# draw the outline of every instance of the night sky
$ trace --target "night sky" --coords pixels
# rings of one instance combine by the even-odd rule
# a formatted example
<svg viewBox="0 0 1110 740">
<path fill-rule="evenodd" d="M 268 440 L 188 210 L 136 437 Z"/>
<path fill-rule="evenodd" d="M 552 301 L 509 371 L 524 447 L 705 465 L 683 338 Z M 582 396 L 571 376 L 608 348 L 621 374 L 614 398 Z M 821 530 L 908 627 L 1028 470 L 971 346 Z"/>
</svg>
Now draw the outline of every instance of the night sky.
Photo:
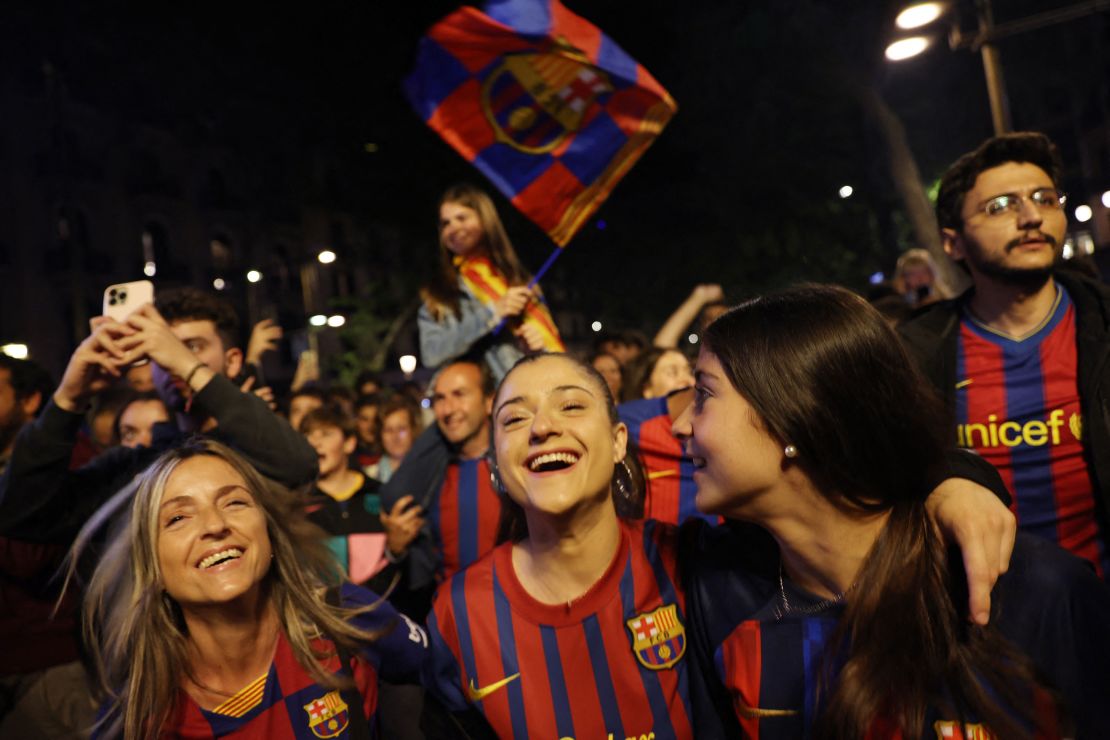
<svg viewBox="0 0 1110 740">
<path fill-rule="evenodd" d="M 924 180 L 933 181 L 948 162 L 992 133 L 979 55 L 949 51 L 943 41 L 921 57 L 895 66 L 882 59 L 899 2 L 614 2 L 566 2 L 567 6 L 599 26 L 653 73 L 679 103 L 677 117 L 572 244 L 545 284 L 554 302 L 565 301 L 611 322 L 652 327 L 698 282 L 721 281 L 732 298 L 799 279 L 837 280 L 858 287 L 876 270 L 890 270 L 899 251 L 913 244 L 888 176 L 882 139 L 844 90 L 844 81 L 873 85 L 901 118 Z M 310 154 L 326 153 L 342 186 L 327 202 L 393 228 L 411 243 L 413 271 L 422 273 L 434 252 L 434 205 L 442 189 L 461 178 L 483 183 L 481 176 L 422 124 L 401 96 L 400 82 L 411 66 L 419 35 L 457 4 L 437 2 L 189 5 L 169 16 L 161 4 L 8 2 L 0 13 L 0 84 L 27 96 L 42 93 L 45 63 L 53 67 L 71 99 L 120 117 L 164 128 L 185 140 L 231 146 L 273 180 L 284 175 L 266 167 L 310 168 Z M 1000 42 L 1015 127 L 1043 129 L 1057 140 L 1065 155 L 1069 193 L 1100 192 L 1109 187 L 1107 15 L 1103 14 Z M 550 241 L 497 196 L 511 235 L 527 265 L 536 268 L 550 249 Z M 997 23 L 1071 3 L 1041 0 L 995 0 Z M 836 190 L 848 183 L 856 192 L 841 202 Z M 964 28 L 974 23 L 965 9 Z"/>
</svg>

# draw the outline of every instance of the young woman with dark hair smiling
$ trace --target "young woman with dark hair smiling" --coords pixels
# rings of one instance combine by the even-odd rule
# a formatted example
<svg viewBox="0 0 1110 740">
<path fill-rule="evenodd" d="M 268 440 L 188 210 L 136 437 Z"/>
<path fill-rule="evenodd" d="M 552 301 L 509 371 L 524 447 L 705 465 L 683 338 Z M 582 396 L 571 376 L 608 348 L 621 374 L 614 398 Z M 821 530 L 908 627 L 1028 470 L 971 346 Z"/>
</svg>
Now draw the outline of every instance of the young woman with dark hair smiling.
<svg viewBox="0 0 1110 740">
<path fill-rule="evenodd" d="M 1067 737 L 1073 721 L 1079 737 L 1108 738 L 1110 592 L 1082 562 L 1046 542 L 1019 535 L 1010 568 L 994 589 L 991 627 L 970 624 L 965 612 L 966 586 L 958 560 L 949 568 L 943 542 L 926 514 L 925 499 L 942 463 L 943 435 L 938 403 L 880 315 L 852 292 L 836 287 L 805 286 L 745 302 L 717 320 L 703 335 L 694 403 L 675 424 L 696 464 L 699 509 L 755 525 L 770 534 L 768 556 L 740 559 L 740 569 L 712 569 L 693 563 L 686 582 L 695 653 L 709 687 L 698 699 L 699 736 L 878 738 Z M 732 595 L 752 593 L 751 576 L 761 577 L 770 596 L 756 605 Z"/>
</svg>

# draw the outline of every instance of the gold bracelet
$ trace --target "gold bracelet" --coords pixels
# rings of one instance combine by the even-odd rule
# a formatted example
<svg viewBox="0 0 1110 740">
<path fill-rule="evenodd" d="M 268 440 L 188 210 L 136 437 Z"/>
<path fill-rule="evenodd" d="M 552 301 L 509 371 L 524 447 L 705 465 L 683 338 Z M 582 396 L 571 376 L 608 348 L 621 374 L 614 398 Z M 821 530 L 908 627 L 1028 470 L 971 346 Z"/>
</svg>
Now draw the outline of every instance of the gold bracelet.
<svg viewBox="0 0 1110 740">
<path fill-rule="evenodd" d="M 190 371 L 185 378 L 185 384 L 189 386 L 193 377 L 197 371 L 203 367 L 206 367 L 206 365 L 203 361 L 199 361 Z"/>
</svg>

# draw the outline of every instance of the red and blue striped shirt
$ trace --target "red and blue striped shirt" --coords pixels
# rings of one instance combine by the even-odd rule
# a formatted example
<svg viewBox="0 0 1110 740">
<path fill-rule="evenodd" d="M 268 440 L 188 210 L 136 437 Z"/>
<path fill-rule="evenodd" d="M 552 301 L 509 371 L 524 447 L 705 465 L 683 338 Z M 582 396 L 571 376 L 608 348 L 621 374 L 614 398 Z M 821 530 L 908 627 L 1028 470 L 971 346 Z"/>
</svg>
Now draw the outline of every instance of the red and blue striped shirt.
<svg viewBox="0 0 1110 740">
<path fill-rule="evenodd" d="M 468 566 L 494 548 L 501 512 L 501 503 L 497 493 L 493 490 L 488 462 L 484 457 L 452 461 L 447 467 L 437 500 L 430 508 L 432 529 L 437 547 L 441 555 L 440 577 L 445 579 Z"/>
<path fill-rule="evenodd" d="M 665 397 L 626 402 L 619 405 L 618 414 L 629 430 L 629 437 L 633 442 L 645 469 L 646 481 L 644 517 L 675 525 L 696 516 L 716 524 L 717 518 L 700 514 L 696 508 L 696 485 L 693 480 L 694 468 L 693 462 L 685 453 L 682 442 L 671 432 L 672 422 Z"/>
<path fill-rule="evenodd" d="M 410 680 L 419 670 L 427 651 L 427 636 L 420 627 L 382 601 L 374 610 L 351 618 L 358 626 L 368 631 L 383 631 L 381 637 L 360 650 L 354 662 L 354 682 L 364 704 L 358 707 L 349 706 L 340 690 L 319 685 L 309 672 L 298 661 L 284 633 L 279 634 L 273 661 L 268 672 L 212 711 L 202 709 L 184 690 L 180 690 L 162 737 L 210 740 L 217 738 L 266 738 L 270 740 L 313 740 L 317 738 L 350 738 L 351 711 L 362 711 L 374 735 L 379 675 L 396 680 Z M 376 594 L 346 583 L 341 590 L 342 605 L 353 608 L 368 605 L 378 600 Z M 323 662 L 326 671 L 337 674 L 341 672 L 340 659 L 334 654 Z M 334 652 L 333 644 L 324 638 L 312 642 L 314 650 L 323 653 Z M 350 668 L 343 668 L 343 672 L 350 676 Z"/>
<path fill-rule="evenodd" d="M 432 655 L 425 669 L 425 685 L 452 711 L 478 710 L 501 738 L 691 738 L 692 722 L 687 682 L 685 597 L 675 581 L 676 561 L 674 529 L 654 522 L 623 523 L 618 552 L 600 580 L 579 599 L 568 605 L 543 604 L 530 596 L 516 577 L 511 561 L 512 544 L 506 543 L 440 587 L 429 626 Z"/>
<path fill-rule="evenodd" d="M 1100 534 L 1096 518 L 1096 503 L 1082 445 L 1082 418 L 1078 388 L 1075 312 L 1066 290 L 1058 285 L 1056 306 L 1039 329 L 1019 340 L 991 330 L 964 312 L 957 342 L 956 420 L 958 446 L 974 449 L 997 468 L 1013 495 L 1013 508 L 1021 528 L 1049 540 L 1094 564 L 1101 576 L 1110 576 L 1106 539 Z"/>
</svg>

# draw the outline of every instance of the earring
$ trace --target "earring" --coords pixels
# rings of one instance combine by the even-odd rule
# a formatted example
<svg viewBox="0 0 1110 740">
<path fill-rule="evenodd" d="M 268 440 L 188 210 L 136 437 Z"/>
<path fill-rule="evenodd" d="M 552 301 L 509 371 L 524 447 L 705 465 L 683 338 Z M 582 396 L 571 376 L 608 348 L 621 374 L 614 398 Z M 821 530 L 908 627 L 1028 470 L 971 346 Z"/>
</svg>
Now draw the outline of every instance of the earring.
<svg viewBox="0 0 1110 740">
<path fill-rule="evenodd" d="M 618 474 L 614 476 L 618 495 L 626 501 L 631 501 L 633 493 L 631 488 L 632 476 L 631 471 L 626 461 L 623 458 L 620 463 L 624 470 L 624 477 Z M 625 478 L 628 482 L 626 483 Z"/>
<path fill-rule="evenodd" d="M 499 470 L 496 462 L 492 455 L 487 457 L 491 486 L 498 495 L 506 496 L 507 492 L 503 483 L 500 477 Z"/>
<path fill-rule="evenodd" d="M 793 444 L 789 444 L 785 446 L 783 452 L 786 458 L 796 458 L 798 455 L 798 449 Z"/>
</svg>

